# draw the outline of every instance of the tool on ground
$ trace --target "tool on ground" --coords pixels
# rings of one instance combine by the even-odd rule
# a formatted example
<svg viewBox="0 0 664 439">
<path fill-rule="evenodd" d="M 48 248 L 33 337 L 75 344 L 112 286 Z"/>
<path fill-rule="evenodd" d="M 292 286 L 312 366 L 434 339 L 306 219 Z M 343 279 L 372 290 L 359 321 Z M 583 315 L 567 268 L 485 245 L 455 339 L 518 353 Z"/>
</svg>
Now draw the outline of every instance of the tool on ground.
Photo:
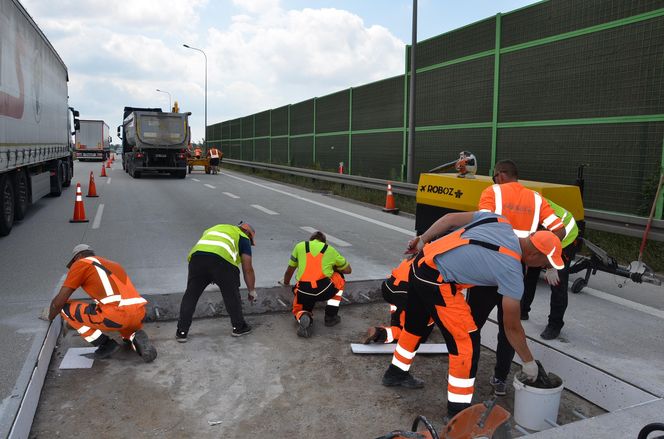
<svg viewBox="0 0 664 439">
<path fill-rule="evenodd" d="M 93 172 L 91 170 L 90 174 L 90 178 L 89 182 L 88 193 L 85 197 L 98 197 L 98 195 L 96 191 L 96 184 L 95 184 Z"/>
<path fill-rule="evenodd" d="M 102 164 L 100 177 L 107 177 L 104 164 Z"/>
<path fill-rule="evenodd" d="M 392 190 L 391 182 L 388 182 L 387 186 L 387 190 L 385 206 L 382 210 L 389 213 L 398 214 L 399 210 L 395 205 L 395 202 Z"/>
<path fill-rule="evenodd" d="M 77 183 L 76 190 L 75 206 L 74 209 L 73 218 L 69 220 L 72 223 L 87 222 L 90 220 L 86 219 L 84 205 L 82 198 L 82 193 L 80 183 Z"/>
</svg>

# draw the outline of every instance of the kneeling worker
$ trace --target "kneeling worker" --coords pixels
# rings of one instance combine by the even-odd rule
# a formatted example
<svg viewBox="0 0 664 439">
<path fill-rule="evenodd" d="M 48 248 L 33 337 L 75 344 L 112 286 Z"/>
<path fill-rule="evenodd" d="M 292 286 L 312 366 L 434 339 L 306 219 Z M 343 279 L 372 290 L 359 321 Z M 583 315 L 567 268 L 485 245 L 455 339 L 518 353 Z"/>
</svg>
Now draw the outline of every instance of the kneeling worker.
<svg viewBox="0 0 664 439">
<path fill-rule="evenodd" d="M 299 242 L 294 246 L 288 266 L 284 274 L 282 285 L 289 285 L 291 279 L 297 268 L 297 283 L 293 288 L 294 296 L 292 312 L 298 323 L 297 335 L 306 338 L 311 335 L 311 327 L 313 319 L 313 309 L 316 301 L 327 301 L 324 321 L 326 326 L 334 326 L 340 322 L 338 312 L 345 282 L 343 274 L 351 274 L 351 267 L 344 257 L 339 254 L 333 247 L 327 244 L 325 235 L 321 231 L 317 231 L 311 235 L 310 240 Z"/>
<path fill-rule="evenodd" d="M 255 230 L 248 224 L 242 222 L 238 225 L 220 224 L 205 230 L 198 242 L 190 251 L 189 256 L 187 287 L 181 302 L 179 319 L 175 338 L 179 342 L 186 342 L 195 309 L 198 301 L 205 288 L 213 282 L 220 288 L 225 306 L 230 317 L 233 329 L 231 335 L 237 337 L 250 333 L 252 328 L 244 320 L 239 289 L 240 284 L 239 269 L 241 265 L 245 282 L 248 289 L 248 299 L 252 302 L 256 300 L 255 281 L 255 276 L 252 264 L 252 258 L 251 247 L 254 243 Z"/>
<path fill-rule="evenodd" d="M 79 243 L 72 251 L 72 257 L 67 265 L 69 272 L 59 292 L 51 302 L 48 319 L 52 320 L 60 313 L 63 319 L 81 335 L 85 340 L 98 347 L 94 354 L 94 358 L 101 359 L 108 358 L 120 348 L 119 344 L 103 332 L 119 332 L 125 344 L 130 345 L 142 358 L 145 362 L 151 362 L 157 357 L 157 351 L 142 328 L 145 311 L 146 300 L 139 295 L 123 268 L 117 263 L 95 255 L 91 246 Z M 94 303 L 68 300 L 72 293 L 80 287 L 93 299 Z"/>
</svg>

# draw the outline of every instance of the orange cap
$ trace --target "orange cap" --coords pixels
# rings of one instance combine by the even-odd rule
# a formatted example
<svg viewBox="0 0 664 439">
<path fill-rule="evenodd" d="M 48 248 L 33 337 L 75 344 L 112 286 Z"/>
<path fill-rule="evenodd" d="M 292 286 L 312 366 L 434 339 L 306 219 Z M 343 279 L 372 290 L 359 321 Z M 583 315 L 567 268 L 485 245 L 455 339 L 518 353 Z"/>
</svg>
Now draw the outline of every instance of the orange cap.
<svg viewBox="0 0 664 439">
<path fill-rule="evenodd" d="M 255 232 L 253 228 L 250 224 L 241 221 L 238 225 L 249 238 L 252 246 L 256 245 L 255 244 L 254 240 Z"/>
<path fill-rule="evenodd" d="M 560 270 L 564 268 L 564 263 L 562 257 L 562 247 L 560 239 L 550 231 L 539 231 L 529 236 L 530 240 L 537 249 L 537 250 L 546 255 L 553 268 Z"/>
</svg>

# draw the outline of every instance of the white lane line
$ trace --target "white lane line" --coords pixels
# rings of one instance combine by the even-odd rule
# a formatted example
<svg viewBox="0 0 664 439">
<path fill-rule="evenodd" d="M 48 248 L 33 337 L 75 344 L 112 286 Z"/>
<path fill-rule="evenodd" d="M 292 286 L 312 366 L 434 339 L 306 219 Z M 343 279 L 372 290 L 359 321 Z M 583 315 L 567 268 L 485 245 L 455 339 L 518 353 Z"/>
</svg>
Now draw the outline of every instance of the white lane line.
<svg viewBox="0 0 664 439">
<path fill-rule="evenodd" d="M 221 174 L 270 190 L 285 195 L 325 208 L 377 225 L 412 237 L 416 235 L 414 231 L 409 230 L 361 215 L 338 208 L 322 203 L 302 197 L 298 195 L 274 188 L 239 177 L 223 172 Z"/>
<path fill-rule="evenodd" d="M 231 198 L 238 199 L 241 197 L 234 194 L 227 192 L 223 192 L 223 194 Z"/>
<path fill-rule="evenodd" d="M 190 179 L 197 182 L 200 182 L 200 180 L 195 178 Z"/>
<path fill-rule="evenodd" d="M 93 222 L 92 229 L 98 229 L 101 221 L 104 208 L 104 204 L 100 204 L 98 207 L 95 217 Z"/>
<path fill-rule="evenodd" d="M 107 183 L 105 184 L 110 184 L 112 179 L 110 176 L 107 180 Z"/>
<path fill-rule="evenodd" d="M 583 292 L 598 298 L 615 303 L 619 305 L 657 317 L 664 320 L 664 311 L 632 301 L 616 296 L 592 288 L 584 287 Z"/>
<path fill-rule="evenodd" d="M 216 187 L 212 185 L 208 184 L 204 184 L 204 186 L 205 186 L 212 189 L 216 189 Z"/>
<path fill-rule="evenodd" d="M 349 247 L 353 245 L 336 237 L 335 237 L 324 232 L 326 237 L 328 241 L 338 246 L 343 247 Z M 310 233 L 313 233 L 317 231 L 317 229 L 311 227 L 305 226 L 300 226 L 301 229 Z"/>
<path fill-rule="evenodd" d="M 251 205 L 251 206 L 261 211 L 270 215 L 279 215 L 279 213 L 273 211 L 262 206 L 254 204 Z"/>
</svg>

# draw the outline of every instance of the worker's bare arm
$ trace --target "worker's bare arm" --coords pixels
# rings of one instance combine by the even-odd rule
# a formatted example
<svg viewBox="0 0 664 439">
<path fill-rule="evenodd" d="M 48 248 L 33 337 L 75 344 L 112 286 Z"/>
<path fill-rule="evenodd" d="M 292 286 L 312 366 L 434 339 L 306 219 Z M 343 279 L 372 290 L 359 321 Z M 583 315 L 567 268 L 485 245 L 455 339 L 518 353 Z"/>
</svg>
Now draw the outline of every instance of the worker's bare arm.
<svg viewBox="0 0 664 439">
<path fill-rule="evenodd" d="M 62 286 L 58 293 L 53 299 L 50 305 L 48 319 L 53 320 L 60 312 L 67 301 L 71 295 L 75 290 L 69 287 Z"/>
<path fill-rule="evenodd" d="M 283 285 L 289 285 L 293 275 L 295 272 L 297 267 L 293 267 L 289 265 L 286 270 L 283 277 Z"/>
<path fill-rule="evenodd" d="M 456 229 L 465 225 L 472 221 L 473 216 L 476 212 L 457 212 L 455 213 L 449 213 L 440 218 L 435 222 L 421 235 L 415 238 L 409 242 L 409 250 L 420 250 L 427 243 L 433 240 L 451 230 Z"/>
<path fill-rule="evenodd" d="M 510 297 L 502 296 L 503 323 L 506 335 L 511 345 L 524 363 L 533 361 L 533 356 L 527 345 L 525 333 L 521 324 L 520 317 L 521 310 L 520 307 L 520 302 Z"/>
<path fill-rule="evenodd" d="M 340 269 L 336 268 L 336 271 L 343 274 L 350 274 L 352 271 L 352 269 L 349 263 L 347 266 L 342 269 Z"/>
<path fill-rule="evenodd" d="M 251 291 L 255 291 L 255 275 L 252 263 L 252 256 L 245 254 L 241 254 L 241 262 L 244 280 L 248 290 Z"/>
</svg>

